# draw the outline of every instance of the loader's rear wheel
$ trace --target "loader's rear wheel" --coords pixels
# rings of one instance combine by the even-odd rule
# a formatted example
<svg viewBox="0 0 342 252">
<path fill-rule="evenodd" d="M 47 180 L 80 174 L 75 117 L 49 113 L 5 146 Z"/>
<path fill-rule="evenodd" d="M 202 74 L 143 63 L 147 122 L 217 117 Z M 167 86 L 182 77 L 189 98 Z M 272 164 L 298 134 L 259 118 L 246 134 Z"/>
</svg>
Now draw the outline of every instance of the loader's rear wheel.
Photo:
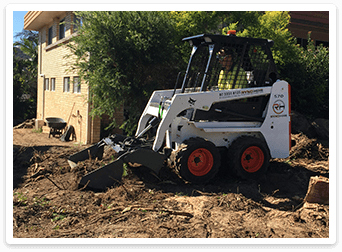
<svg viewBox="0 0 342 252">
<path fill-rule="evenodd" d="M 270 156 L 268 147 L 264 140 L 255 137 L 243 136 L 234 141 L 230 147 L 229 146 L 228 155 L 230 165 L 233 170 L 238 176 L 247 179 L 252 178 L 257 178 L 264 174 L 268 170 Z"/>
<path fill-rule="evenodd" d="M 220 155 L 217 149 L 214 144 L 201 138 L 191 138 L 184 142 L 176 152 L 174 156 L 174 162 L 177 170 L 182 178 L 190 182 L 195 183 L 203 183 L 207 182 L 211 179 L 217 174 L 220 164 Z"/>
</svg>

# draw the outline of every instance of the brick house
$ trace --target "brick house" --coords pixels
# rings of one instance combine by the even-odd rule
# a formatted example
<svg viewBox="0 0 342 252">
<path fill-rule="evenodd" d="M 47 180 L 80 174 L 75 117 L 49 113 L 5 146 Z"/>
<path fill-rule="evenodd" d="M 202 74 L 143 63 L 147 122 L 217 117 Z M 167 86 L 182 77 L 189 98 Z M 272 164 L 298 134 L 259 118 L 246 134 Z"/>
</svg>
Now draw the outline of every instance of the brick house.
<svg viewBox="0 0 342 252">
<path fill-rule="evenodd" d="M 315 45 L 323 44 L 325 46 L 329 46 L 329 11 L 290 11 L 291 20 L 289 25 L 289 29 L 294 37 L 296 37 L 298 44 L 305 47 L 308 42 L 307 37 L 308 39 L 308 32 L 311 31 L 311 39 L 314 41 Z"/>
<path fill-rule="evenodd" d="M 28 11 L 24 18 L 24 30 L 39 31 L 38 58 L 37 97 L 37 104 L 36 127 L 42 127 L 44 132 L 51 130 L 44 124 L 45 119 L 49 117 L 56 117 L 63 118 L 68 124 L 74 127 L 77 141 L 86 144 L 98 142 L 100 139 L 101 127 L 108 123 L 108 117 L 98 118 L 93 118 L 89 115 L 90 107 L 88 100 L 89 91 L 86 83 L 81 82 L 75 71 L 71 71 L 75 57 L 64 57 L 72 54 L 70 50 L 66 45 L 73 36 L 77 35 L 77 28 L 74 24 L 77 18 L 72 11 Z M 115 116 L 118 123 L 123 123 L 123 111 L 119 111 Z"/>
</svg>

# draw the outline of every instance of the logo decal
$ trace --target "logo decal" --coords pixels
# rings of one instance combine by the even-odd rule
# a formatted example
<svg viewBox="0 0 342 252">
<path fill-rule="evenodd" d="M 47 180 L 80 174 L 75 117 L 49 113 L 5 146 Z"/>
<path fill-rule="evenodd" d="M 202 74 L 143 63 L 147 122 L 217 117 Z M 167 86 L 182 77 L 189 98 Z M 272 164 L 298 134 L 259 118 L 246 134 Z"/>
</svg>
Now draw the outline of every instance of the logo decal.
<svg viewBox="0 0 342 252">
<path fill-rule="evenodd" d="M 273 110 L 276 114 L 282 114 L 284 112 L 285 108 L 285 103 L 281 100 L 276 100 L 272 106 Z"/>
<path fill-rule="evenodd" d="M 188 103 L 192 104 L 190 105 L 195 105 L 196 100 L 195 100 L 191 98 L 189 98 Z"/>
</svg>

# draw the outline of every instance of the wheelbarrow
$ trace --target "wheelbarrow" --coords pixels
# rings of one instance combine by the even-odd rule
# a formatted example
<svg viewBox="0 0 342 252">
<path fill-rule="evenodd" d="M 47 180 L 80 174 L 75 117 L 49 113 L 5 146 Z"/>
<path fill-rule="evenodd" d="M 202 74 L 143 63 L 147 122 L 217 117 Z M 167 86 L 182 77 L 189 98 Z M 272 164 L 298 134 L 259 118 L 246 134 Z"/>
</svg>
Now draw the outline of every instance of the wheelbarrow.
<svg viewBox="0 0 342 252">
<path fill-rule="evenodd" d="M 55 137 L 56 135 L 61 136 L 62 134 L 62 130 L 65 128 L 67 123 L 61 118 L 51 117 L 47 117 L 49 118 L 46 118 L 47 125 L 50 129 L 49 135 L 49 139 L 51 135 Z"/>
</svg>

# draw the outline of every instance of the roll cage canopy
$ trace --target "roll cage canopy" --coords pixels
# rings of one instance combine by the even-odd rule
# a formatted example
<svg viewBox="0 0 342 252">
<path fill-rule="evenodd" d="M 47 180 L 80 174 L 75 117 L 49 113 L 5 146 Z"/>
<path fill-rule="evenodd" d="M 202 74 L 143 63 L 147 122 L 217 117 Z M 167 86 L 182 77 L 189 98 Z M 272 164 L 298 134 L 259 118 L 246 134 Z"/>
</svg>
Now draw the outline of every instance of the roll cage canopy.
<svg viewBox="0 0 342 252">
<path fill-rule="evenodd" d="M 262 39 L 258 38 L 239 37 L 232 35 L 228 36 L 224 35 L 204 34 L 199 34 L 201 35 L 197 35 L 189 37 L 183 38 L 182 41 L 192 41 L 193 45 L 197 46 L 202 43 L 207 44 L 231 43 L 242 44 L 246 43 L 257 44 L 268 44 L 269 47 L 272 47 L 274 44 L 273 40 Z"/>
<path fill-rule="evenodd" d="M 195 92 L 219 89 L 247 88 L 252 87 L 258 87 L 272 85 L 278 79 L 278 75 L 270 47 L 275 43 L 271 40 L 255 38 L 237 37 L 234 35 L 223 35 L 201 34 L 185 38 L 181 41 L 187 41 L 192 46 L 192 50 L 187 69 L 183 72 L 184 76 L 181 89 L 182 92 Z M 231 73 L 227 74 L 228 70 L 226 71 L 222 65 L 218 56 L 221 50 L 226 50 L 232 53 L 233 67 L 230 69 Z M 179 76 L 178 76 L 176 86 L 177 88 Z"/>
</svg>

